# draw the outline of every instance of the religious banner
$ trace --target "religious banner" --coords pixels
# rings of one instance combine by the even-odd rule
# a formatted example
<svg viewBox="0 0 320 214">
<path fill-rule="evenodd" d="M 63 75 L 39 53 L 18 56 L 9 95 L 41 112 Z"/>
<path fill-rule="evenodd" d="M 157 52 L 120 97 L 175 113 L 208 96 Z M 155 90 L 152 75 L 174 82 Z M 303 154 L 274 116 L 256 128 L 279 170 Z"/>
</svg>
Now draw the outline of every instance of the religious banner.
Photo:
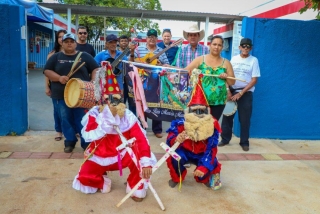
<svg viewBox="0 0 320 214">
<path fill-rule="evenodd" d="M 166 67 L 149 65 L 147 64 L 124 61 L 123 60 L 125 73 L 125 81 L 128 85 L 129 91 L 129 105 L 135 105 L 132 80 L 128 74 L 129 72 L 133 72 L 135 67 L 137 68 L 142 84 L 146 101 L 148 107 L 144 114 L 149 118 L 155 120 L 167 121 L 171 122 L 172 120 L 184 117 L 184 111 L 190 98 L 191 88 L 189 85 L 189 78 L 188 73 L 186 70 L 170 68 Z"/>
</svg>

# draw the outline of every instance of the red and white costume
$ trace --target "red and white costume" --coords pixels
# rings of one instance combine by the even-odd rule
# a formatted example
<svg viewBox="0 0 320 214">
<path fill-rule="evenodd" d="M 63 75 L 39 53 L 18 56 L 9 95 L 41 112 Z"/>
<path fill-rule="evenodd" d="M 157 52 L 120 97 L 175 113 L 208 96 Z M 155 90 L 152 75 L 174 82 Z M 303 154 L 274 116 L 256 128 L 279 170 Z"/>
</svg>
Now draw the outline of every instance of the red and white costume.
<svg viewBox="0 0 320 214">
<path fill-rule="evenodd" d="M 152 167 L 156 162 L 155 156 L 151 153 L 149 143 L 146 137 L 146 132 L 140 125 L 135 115 L 130 111 L 126 109 L 125 115 L 121 119 L 118 115 L 113 116 L 108 106 L 105 106 L 102 112 L 99 112 L 99 107 L 95 106 L 86 114 L 82 120 L 84 127 L 82 130 L 82 135 L 86 142 L 92 142 L 84 154 L 90 156 L 83 164 L 80 169 L 79 173 L 75 178 L 73 182 L 73 188 L 84 193 L 95 193 L 99 188 L 103 192 L 110 192 L 111 181 L 105 174 L 106 171 L 111 171 L 120 170 L 120 175 L 122 168 L 129 167 L 130 173 L 127 179 L 127 186 L 126 190 L 127 194 L 141 179 L 141 175 L 140 172 L 142 167 Z M 123 136 L 128 140 L 134 138 L 136 139 L 131 147 L 132 151 L 132 155 L 125 149 L 117 150 L 116 148 L 122 144 L 119 134 L 115 131 L 114 126 L 118 126 Z M 145 198 L 147 185 L 142 185 L 138 190 L 134 192 L 133 196 L 140 198 Z"/>
</svg>

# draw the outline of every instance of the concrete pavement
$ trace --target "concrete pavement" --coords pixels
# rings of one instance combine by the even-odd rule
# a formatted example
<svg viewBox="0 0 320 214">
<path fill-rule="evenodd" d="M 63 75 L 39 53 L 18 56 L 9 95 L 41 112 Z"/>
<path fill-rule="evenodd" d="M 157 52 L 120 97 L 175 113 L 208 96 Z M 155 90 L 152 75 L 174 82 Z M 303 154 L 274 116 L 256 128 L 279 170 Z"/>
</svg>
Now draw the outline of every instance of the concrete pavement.
<svg viewBox="0 0 320 214">
<path fill-rule="evenodd" d="M 249 152 L 244 153 L 236 142 L 238 139 L 234 137 L 230 145 L 219 148 L 219 159 L 222 164 L 222 170 L 221 177 L 223 185 L 220 190 L 214 191 L 196 183 L 189 172 L 180 193 L 177 188 L 170 188 L 167 183 L 169 179 L 169 173 L 165 164 L 152 176 L 152 182 L 166 208 L 166 213 L 274 213 L 320 213 L 319 197 L 320 163 L 320 141 L 285 141 L 261 139 L 252 139 Z M 124 171 L 124 176 L 120 177 L 118 172 L 112 172 L 110 176 L 112 180 L 112 191 L 107 194 L 98 193 L 87 195 L 72 189 L 72 182 L 83 160 L 81 148 L 78 143 L 72 155 L 63 153 L 63 141 L 54 141 L 54 132 L 29 131 L 23 136 L 8 137 L 0 137 L 0 213 L 119 213 L 158 213 L 162 212 L 150 190 L 144 202 L 138 203 L 128 199 L 119 209 L 115 206 L 125 195 L 125 182 L 128 171 Z M 148 137 L 151 143 L 151 147 L 158 159 L 163 155 L 163 150 L 159 145 L 164 139 L 155 138 L 152 133 L 148 132 Z M 188 172 L 194 170 L 193 165 Z"/>
</svg>

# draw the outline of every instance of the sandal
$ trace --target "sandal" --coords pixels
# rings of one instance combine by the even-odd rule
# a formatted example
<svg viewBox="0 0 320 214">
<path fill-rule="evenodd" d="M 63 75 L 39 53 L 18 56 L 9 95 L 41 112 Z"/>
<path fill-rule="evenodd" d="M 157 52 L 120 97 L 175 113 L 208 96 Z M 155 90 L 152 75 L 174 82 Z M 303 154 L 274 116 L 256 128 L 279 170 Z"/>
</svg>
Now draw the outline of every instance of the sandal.
<svg viewBox="0 0 320 214">
<path fill-rule="evenodd" d="M 54 137 L 55 141 L 61 141 L 62 139 L 62 137 L 55 137 L 55 139 Z"/>
<path fill-rule="evenodd" d="M 142 202 L 143 200 L 143 198 L 140 198 L 133 196 L 130 198 L 136 202 Z"/>
</svg>

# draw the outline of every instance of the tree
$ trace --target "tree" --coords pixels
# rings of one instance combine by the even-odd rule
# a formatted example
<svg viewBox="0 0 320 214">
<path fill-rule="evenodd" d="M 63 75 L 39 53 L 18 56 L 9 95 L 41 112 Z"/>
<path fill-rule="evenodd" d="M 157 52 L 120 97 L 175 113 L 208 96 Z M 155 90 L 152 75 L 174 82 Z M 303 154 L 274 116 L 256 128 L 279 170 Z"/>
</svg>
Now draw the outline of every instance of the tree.
<svg viewBox="0 0 320 214">
<path fill-rule="evenodd" d="M 162 10 L 159 0 L 63 0 L 67 4 L 76 4 L 92 6 L 102 6 L 124 8 L 133 8 L 151 10 Z M 137 31 L 144 31 L 148 29 L 153 28 L 159 31 L 158 23 L 155 23 L 150 20 L 145 19 L 141 19 L 120 17 L 106 17 L 106 28 L 110 27 L 121 30 L 120 35 L 131 35 L 130 31 L 134 26 Z M 103 32 L 104 28 L 104 17 L 98 16 L 79 16 L 79 25 L 86 27 L 88 32 L 88 39 L 90 40 L 92 39 L 96 41 L 99 39 Z M 72 16 L 72 21 L 75 22 L 75 16 Z"/>
<path fill-rule="evenodd" d="M 315 12 L 317 9 L 318 13 L 315 18 L 320 20 L 320 0 L 300 0 L 305 2 L 305 6 L 299 10 L 300 14 L 304 13 L 305 12 L 310 9 L 313 9 Z"/>
</svg>

